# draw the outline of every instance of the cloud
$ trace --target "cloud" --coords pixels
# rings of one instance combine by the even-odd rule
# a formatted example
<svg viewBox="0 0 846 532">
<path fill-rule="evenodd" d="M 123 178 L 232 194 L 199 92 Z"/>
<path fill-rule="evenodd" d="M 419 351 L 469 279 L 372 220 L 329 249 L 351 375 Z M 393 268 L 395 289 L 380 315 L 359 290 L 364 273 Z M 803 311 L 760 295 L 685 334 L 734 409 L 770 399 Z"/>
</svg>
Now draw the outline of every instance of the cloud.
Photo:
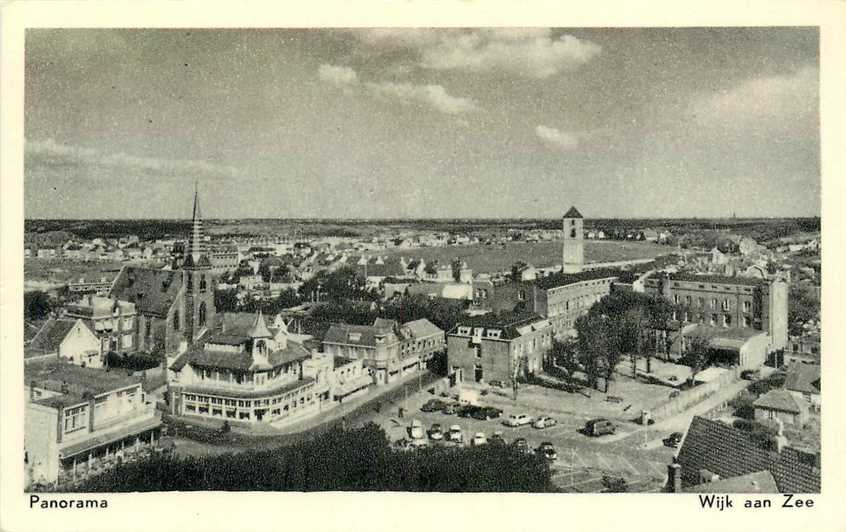
<svg viewBox="0 0 846 532">
<path fill-rule="evenodd" d="M 370 92 L 380 97 L 385 97 L 394 99 L 405 105 L 410 105 L 416 103 L 427 105 L 442 113 L 449 114 L 458 114 L 475 111 L 479 108 L 471 98 L 459 97 L 448 94 L 444 87 L 440 85 L 419 85 L 408 83 L 381 82 L 379 83 L 367 83 L 366 86 Z"/>
<path fill-rule="evenodd" d="M 351 68 L 342 66 L 321 65 L 318 70 L 318 76 L 322 81 L 348 89 L 354 87 L 359 87 L 364 91 L 374 96 L 394 100 L 404 105 L 422 104 L 443 113 L 452 115 L 470 112 L 478 110 L 476 102 L 470 98 L 450 95 L 442 85 L 424 85 L 408 83 L 380 82 L 368 82 L 360 83 L 357 73 Z"/>
<path fill-rule="evenodd" d="M 595 43 L 566 34 L 555 37 L 550 29 L 538 28 L 487 28 L 470 30 L 446 29 L 384 29 L 350 30 L 366 46 L 410 50 L 418 56 L 418 67 L 435 70 L 461 70 L 473 72 L 504 72 L 523 77 L 544 79 L 565 71 L 573 70 L 587 63 L 601 52 L 601 47 Z"/>
<path fill-rule="evenodd" d="M 87 168 L 95 171 L 89 174 L 93 177 L 102 176 L 114 176 L 115 172 L 105 173 L 98 170 L 122 171 L 162 177 L 178 174 L 201 178 L 213 178 L 236 177 L 241 173 L 234 167 L 213 164 L 202 160 L 182 160 L 141 157 L 120 153 L 103 153 L 94 149 L 68 145 L 59 143 L 52 139 L 35 141 L 27 141 L 25 148 L 26 169 L 39 168 Z"/>
<path fill-rule="evenodd" d="M 776 129 L 781 131 L 796 128 L 798 123 L 813 128 L 817 128 L 819 99 L 819 73 L 817 68 L 806 67 L 788 75 L 772 76 L 748 80 L 730 89 L 714 94 L 700 94 L 695 97 L 690 107 L 690 112 L 695 123 L 703 126 L 716 127 L 725 130 L 746 130 L 753 128 L 764 132 Z"/>
<path fill-rule="evenodd" d="M 578 147 L 579 142 L 577 136 L 573 133 L 558 130 L 558 129 L 542 125 L 538 125 L 535 129 L 535 133 L 545 145 L 552 148 L 562 150 L 572 150 Z"/>
<path fill-rule="evenodd" d="M 358 83 L 358 78 L 356 73 L 352 68 L 343 66 L 335 66 L 327 64 L 322 64 L 318 70 L 318 76 L 320 80 L 338 85 L 354 85 Z"/>
</svg>

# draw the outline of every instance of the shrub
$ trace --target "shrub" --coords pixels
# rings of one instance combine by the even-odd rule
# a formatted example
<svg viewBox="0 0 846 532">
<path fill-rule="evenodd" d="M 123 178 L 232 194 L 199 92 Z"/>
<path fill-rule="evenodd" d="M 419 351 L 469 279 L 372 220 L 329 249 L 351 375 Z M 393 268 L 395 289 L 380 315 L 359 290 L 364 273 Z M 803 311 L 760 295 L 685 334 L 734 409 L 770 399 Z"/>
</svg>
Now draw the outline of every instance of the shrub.
<svg viewBox="0 0 846 532">
<path fill-rule="evenodd" d="M 730 401 L 729 404 L 734 410 L 734 415 L 745 420 L 754 420 L 754 402 L 755 398 L 750 394 L 746 392 L 743 392 L 735 398 Z"/>
</svg>

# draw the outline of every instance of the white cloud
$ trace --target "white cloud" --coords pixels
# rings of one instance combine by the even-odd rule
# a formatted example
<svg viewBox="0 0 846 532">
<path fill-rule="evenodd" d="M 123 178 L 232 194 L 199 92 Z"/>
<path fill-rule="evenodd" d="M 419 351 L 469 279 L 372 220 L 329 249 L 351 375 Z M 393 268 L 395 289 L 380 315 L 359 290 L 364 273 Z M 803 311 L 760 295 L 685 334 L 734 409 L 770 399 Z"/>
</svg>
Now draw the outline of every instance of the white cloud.
<svg viewBox="0 0 846 532">
<path fill-rule="evenodd" d="M 440 85 L 419 85 L 408 83 L 381 82 L 379 83 L 366 83 L 367 88 L 375 95 L 394 99 L 405 105 L 417 103 L 427 105 L 442 113 L 449 114 L 459 114 L 477 110 L 477 106 L 471 98 L 459 97 L 448 94 L 444 87 Z"/>
<path fill-rule="evenodd" d="M 405 105 L 420 104 L 425 105 L 445 114 L 458 114 L 475 111 L 479 108 L 471 98 L 450 95 L 442 85 L 423 85 L 408 83 L 380 82 L 370 82 L 360 83 L 357 74 L 352 68 L 340 66 L 322 65 L 318 71 L 319 78 L 328 83 L 341 86 L 346 90 L 352 87 L 359 87 L 363 90 L 377 97 L 392 99 Z"/>
<path fill-rule="evenodd" d="M 572 150 L 578 147 L 579 142 L 577 136 L 573 133 L 559 130 L 555 128 L 542 125 L 538 125 L 535 129 L 536 134 L 544 144 L 554 149 L 567 150 Z"/>
<path fill-rule="evenodd" d="M 726 130 L 735 130 L 755 128 L 765 131 L 775 129 L 783 130 L 796 128 L 799 124 L 816 128 L 819 100 L 819 73 L 817 68 L 805 67 L 789 75 L 773 76 L 749 80 L 731 89 L 714 94 L 699 94 L 692 103 L 690 110 L 695 122 L 700 125 L 720 128 Z"/>
<path fill-rule="evenodd" d="M 444 29 L 386 29 L 352 30 L 353 34 L 362 42 L 370 46 L 408 49 L 417 54 L 420 67 L 436 70 L 462 70 L 476 72 L 504 72 L 525 77 L 541 79 L 555 75 L 561 72 L 575 69 L 588 62 L 601 52 L 600 45 L 565 34 L 554 38 L 551 30 L 542 28 L 510 29 L 486 28 L 470 30 Z"/>
<path fill-rule="evenodd" d="M 134 156 L 123 153 L 102 153 L 94 149 L 68 145 L 59 143 L 52 139 L 36 141 L 27 141 L 25 146 L 26 164 L 27 168 L 58 168 L 85 167 L 95 170 L 105 169 L 140 173 L 150 175 L 171 176 L 179 174 L 197 177 L 234 177 L 240 174 L 235 167 L 212 164 L 201 160 L 188 160 L 164 159 Z M 94 172 L 88 175 L 93 177 L 115 175 L 111 173 Z"/>
<path fill-rule="evenodd" d="M 322 64 L 318 70 L 318 76 L 320 80 L 339 85 L 354 85 L 358 83 L 357 73 L 352 68 L 343 66 L 335 66 L 327 64 Z"/>
</svg>

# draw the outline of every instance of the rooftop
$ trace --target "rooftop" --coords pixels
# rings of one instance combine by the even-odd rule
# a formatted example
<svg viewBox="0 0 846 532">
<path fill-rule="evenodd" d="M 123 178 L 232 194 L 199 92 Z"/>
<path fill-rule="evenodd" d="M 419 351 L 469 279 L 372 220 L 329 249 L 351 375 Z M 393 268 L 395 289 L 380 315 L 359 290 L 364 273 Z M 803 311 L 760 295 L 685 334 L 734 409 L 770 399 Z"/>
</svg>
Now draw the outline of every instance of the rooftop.
<svg viewBox="0 0 846 532">
<path fill-rule="evenodd" d="M 774 478 L 779 492 L 786 493 L 820 493 L 821 475 L 815 456 L 787 446 L 779 453 L 763 449 L 750 438 L 748 434 L 727 424 L 697 416 L 694 416 L 678 455 L 678 460 L 682 467 L 682 480 L 685 488 L 699 484 L 698 471 L 705 469 L 714 472 L 724 479 L 729 479 L 768 470 Z"/>
<path fill-rule="evenodd" d="M 702 275 L 686 273 L 674 273 L 669 276 L 670 281 L 699 282 L 705 282 L 715 284 L 742 285 L 755 286 L 767 285 L 767 280 L 747 277 L 732 277 L 717 275 Z"/>
<path fill-rule="evenodd" d="M 805 393 L 819 394 L 821 390 L 821 366 L 814 364 L 804 364 L 800 362 L 795 362 L 788 367 L 785 383 L 785 389 Z"/>
<path fill-rule="evenodd" d="M 520 337 L 523 333 L 517 329 L 529 325 L 545 322 L 544 318 L 534 313 L 528 312 L 512 312 L 508 313 L 490 313 L 461 319 L 450 334 L 455 335 L 458 327 L 465 327 L 503 330 L 501 339 L 512 339 Z"/>
<path fill-rule="evenodd" d="M 29 347 L 32 351 L 40 351 L 46 354 L 50 353 L 57 352 L 60 345 L 76 323 L 78 319 L 50 319 L 46 321 L 42 327 L 31 341 Z M 81 322 L 83 326 L 87 327 L 84 322 Z"/>
<path fill-rule="evenodd" d="M 235 353 L 210 349 L 194 349 L 186 352 L 179 356 L 170 367 L 175 371 L 179 371 L 188 364 L 202 367 L 227 369 L 246 372 L 253 366 L 254 362 L 251 352 L 243 351 Z M 308 350 L 293 341 L 288 341 L 285 348 L 274 351 L 267 356 L 270 367 L 274 368 L 309 358 L 310 354 Z"/>
<path fill-rule="evenodd" d="M 778 488 L 775 480 L 772 474 L 768 471 L 761 471 L 753 473 L 696 485 L 683 490 L 689 493 L 727 493 L 731 494 L 738 493 L 778 493 Z"/>
<path fill-rule="evenodd" d="M 571 206 L 571 208 L 564 214 L 563 218 L 583 218 L 583 217 L 579 211 L 574 207 L 576 206 Z"/>
<path fill-rule="evenodd" d="M 35 401 L 40 404 L 57 407 L 67 404 L 75 404 L 87 400 L 88 395 L 97 395 L 141 383 L 141 378 L 129 375 L 126 370 L 107 370 L 98 368 L 82 367 L 56 359 L 47 361 L 36 361 L 29 363 L 24 366 L 25 385 L 30 385 L 34 383 L 35 387 L 60 393 L 60 395 Z M 67 393 L 62 393 L 63 383 L 66 387 Z"/>
<path fill-rule="evenodd" d="M 753 403 L 756 408 L 763 408 L 767 409 L 793 413 L 801 413 L 802 411 L 793 395 L 788 391 L 781 389 L 774 389 L 761 396 L 757 399 Z"/>
<path fill-rule="evenodd" d="M 565 286 L 582 282 L 600 279 L 615 278 L 621 274 L 621 270 L 603 269 L 596 269 L 572 274 L 558 273 L 552 274 L 541 278 L 534 281 L 534 285 L 541 289 L 545 290 L 558 287 Z"/>
<path fill-rule="evenodd" d="M 109 296 L 135 303 L 137 312 L 152 314 L 159 316 L 166 316 L 177 297 L 182 286 L 182 272 L 177 270 L 163 270 L 131 266 L 124 266 L 113 283 Z"/>
</svg>

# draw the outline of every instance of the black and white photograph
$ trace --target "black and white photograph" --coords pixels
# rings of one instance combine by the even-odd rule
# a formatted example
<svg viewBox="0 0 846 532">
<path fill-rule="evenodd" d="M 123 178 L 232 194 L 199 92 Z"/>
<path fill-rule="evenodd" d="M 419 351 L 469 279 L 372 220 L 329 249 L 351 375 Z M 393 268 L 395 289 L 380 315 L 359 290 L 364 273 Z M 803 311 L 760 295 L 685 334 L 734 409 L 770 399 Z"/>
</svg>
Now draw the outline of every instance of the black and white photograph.
<svg viewBox="0 0 846 532">
<path fill-rule="evenodd" d="M 836 242 L 823 237 L 821 29 L 813 25 L 589 27 L 557 24 L 545 26 L 179 27 L 26 27 L 22 64 L 22 226 L 20 315 L 3 314 L 5 363 L 15 364 L 22 454 L 4 457 L 4 467 L 21 469 L 26 508 L 66 512 L 106 504 L 110 495 L 264 492 L 321 493 L 330 501 L 344 493 L 551 494 L 564 503 L 587 494 L 598 504 L 645 493 L 707 513 L 747 504 L 812 506 L 823 490 L 823 426 L 843 421 L 836 395 L 822 415 L 823 335 L 840 320 L 823 314 L 823 257 Z"/>
</svg>

